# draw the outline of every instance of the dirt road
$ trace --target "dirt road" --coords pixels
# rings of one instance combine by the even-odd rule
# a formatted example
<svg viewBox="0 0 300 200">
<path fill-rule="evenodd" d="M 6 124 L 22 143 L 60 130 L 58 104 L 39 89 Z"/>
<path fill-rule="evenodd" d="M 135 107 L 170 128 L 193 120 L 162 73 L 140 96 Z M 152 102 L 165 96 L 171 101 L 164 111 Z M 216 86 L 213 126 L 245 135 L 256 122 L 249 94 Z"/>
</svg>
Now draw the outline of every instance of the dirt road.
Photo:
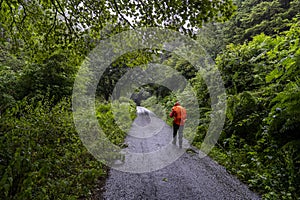
<svg viewBox="0 0 300 200">
<path fill-rule="evenodd" d="M 224 167 L 220 166 L 209 157 L 200 158 L 198 153 L 189 151 L 185 152 L 189 146 L 185 140 L 184 144 L 184 148 L 180 149 L 176 146 L 171 144 L 172 134 L 172 128 L 156 117 L 152 113 L 141 108 L 138 116 L 136 119 L 131 130 L 126 139 L 128 145 L 127 152 L 135 153 L 139 155 L 147 154 L 150 152 L 158 152 L 155 158 L 159 157 L 159 159 L 148 159 L 144 157 L 137 159 L 130 160 L 129 156 L 125 156 L 125 161 L 119 165 L 116 169 L 111 169 L 108 180 L 106 181 L 104 199 L 110 200 L 153 199 L 175 200 L 179 199 L 224 200 L 226 199 L 231 200 L 260 199 L 260 197 L 248 189 L 249 188 L 227 172 Z M 169 162 L 160 162 L 166 158 L 158 153 L 164 148 L 167 149 L 164 154 L 173 159 L 180 154 L 178 159 L 174 160 L 171 164 L 165 164 Z M 150 166 L 145 168 L 145 163 Z M 134 170 L 130 172 L 129 168 Z"/>
</svg>

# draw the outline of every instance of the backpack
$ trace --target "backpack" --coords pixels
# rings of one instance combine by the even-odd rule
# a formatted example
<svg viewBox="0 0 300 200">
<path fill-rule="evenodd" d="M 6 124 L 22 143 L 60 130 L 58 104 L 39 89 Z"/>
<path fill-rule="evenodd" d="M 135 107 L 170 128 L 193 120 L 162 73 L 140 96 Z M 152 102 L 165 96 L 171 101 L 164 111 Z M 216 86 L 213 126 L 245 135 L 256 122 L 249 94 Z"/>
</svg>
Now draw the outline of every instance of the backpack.
<svg viewBox="0 0 300 200">
<path fill-rule="evenodd" d="M 174 122 L 179 125 L 184 125 L 185 121 L 185 120 L 187 117 L 186 109 L 181 106 L 174 106 L 173 109 L 175 113 L 174 114 L 174 118 L 175 116 Z"/>
</svg>

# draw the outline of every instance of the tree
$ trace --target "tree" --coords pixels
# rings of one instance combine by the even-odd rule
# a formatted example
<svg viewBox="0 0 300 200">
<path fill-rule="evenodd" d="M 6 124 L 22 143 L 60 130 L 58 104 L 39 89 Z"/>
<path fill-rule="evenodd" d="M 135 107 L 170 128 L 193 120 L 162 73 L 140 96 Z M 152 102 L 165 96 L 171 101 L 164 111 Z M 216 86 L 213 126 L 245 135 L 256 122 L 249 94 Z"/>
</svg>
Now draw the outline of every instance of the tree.
<svg viewBox="0 0 300 200">
<path fill-rule="evenodd" d="M 287 1 L 273 0 L 251 0 L 247 1 L 243 1 L 238 3 L 238 11 L 231 20 L 227 22 L 223 28 L 225 36 L 226 43 L 242 43 L 245 41 L 250 41 L 256 35 L 263 33 L 266 35 L 271 36 L 275 35 L 278 33 L 289 29 L 289 25 L 294 17 L 299 13 L 300 1 L 298 0 Z"/>
<path fill-rule="evenodd" d="M 125 27 L 154 26 L 171 28 L 188 33 L 192 33 L 193 28 L 200 27 L 204 21 L 216 20 L 223 21 L 229 18 L 233 12 L 234 8 L 231 0 L 220 1 L 218 0 L 200 2 L 196 0 L 180 1 L 173 0 L 165 1 L 150 0 L 144 1 L 132 1 L 128 0 L 122 1 L 111 0 L 107 1 L 102 0 L 98 1 L 88 0 L 81 1 L 75 0 L 28 1 L 24 0 L 17 1 L 8 0 L 1 1 L 0 18 L 0 24 L 2 35 L 2 40 L 12 42 L 18 46 L 24 45 L 37 48 L 40 43 L 47 44 L 43 48 L 53 49 L 58 44 L 64 44 L 65 48 L 71 43 L 75 41 L 86 42 L 92 38 L 100 38 L 108 32 L 100 34 L 100 32 L 105 26 L 110 25 L 111 31 L 120 31 Z"/>
</svg>

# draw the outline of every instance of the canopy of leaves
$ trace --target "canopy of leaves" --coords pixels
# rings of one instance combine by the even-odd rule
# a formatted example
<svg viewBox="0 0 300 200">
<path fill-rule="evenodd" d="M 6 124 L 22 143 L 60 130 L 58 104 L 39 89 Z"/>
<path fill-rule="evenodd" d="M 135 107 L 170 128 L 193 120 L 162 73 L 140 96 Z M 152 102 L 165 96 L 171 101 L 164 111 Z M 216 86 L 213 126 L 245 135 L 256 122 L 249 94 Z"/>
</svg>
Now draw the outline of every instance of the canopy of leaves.
<svg viewBox="0 0 300 200">
<path fill-rule="evenodd" d="M 18 1 L 10 0 L 1 1 L 0 14 L 1 42 L 7 41 L 12 42 L 17 46 L 25 45 L 36 48 L 53 49 L 56 45 L 62 44 L 67 48 L 76 40 L 76 44 L 84 48 L 82 43 L 91 42 L 93 39 L 102 37 L 113 32 L 118 32 L 127 27 L 156 26 L 176 29 L 188 33 L 192 33 L 193 29 L 201 26 L 203 21 L 217 20 L 222 21 L 226 20 L 232 15 L 234 8 L 231 0 L 219 1 L 221 0 L 203 1 L 192 0 L 182 1 L 173 0 L 165 1 L 150 0 L 144 1 L 135 1 L 127 0 L 123 1 L 109 0 L 98 0 L 100 1 L 86 0 L 82 1 L 72 0 L 29 1 L 23 0 Z M 100 32 L 107 24 L 109 27 L 109 31 Z M 39 46 L 43 43 L 43 47 Z"/>
</svg>

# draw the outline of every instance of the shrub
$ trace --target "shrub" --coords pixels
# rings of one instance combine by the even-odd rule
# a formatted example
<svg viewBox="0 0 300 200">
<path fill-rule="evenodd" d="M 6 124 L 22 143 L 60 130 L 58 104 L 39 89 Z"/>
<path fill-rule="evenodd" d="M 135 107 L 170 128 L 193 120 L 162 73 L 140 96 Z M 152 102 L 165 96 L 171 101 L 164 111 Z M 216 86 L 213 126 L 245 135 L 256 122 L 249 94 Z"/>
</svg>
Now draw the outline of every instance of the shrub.
<svg viewBox="0 0 300 200">
<path fill-rule="evenodd" d="M 1 115 L 0 127 L 0 153 L 1 157 L 0 164 L 0 189 L 0 199 L 74 199 L 88 195 L 96 180 L 101 176 L 105 176 L 105 171 L 102 164 L 97 161 L 90 155 L 82 144 L 77 134 L 73 123 L 72 112 L 69 100 L 64 99 L 54 107 L 50 100 L 38 101 L 33 101 L 25 99 L 17 103 L 15 107 L 7 109 L 6 113 Z"/>
</svg>

